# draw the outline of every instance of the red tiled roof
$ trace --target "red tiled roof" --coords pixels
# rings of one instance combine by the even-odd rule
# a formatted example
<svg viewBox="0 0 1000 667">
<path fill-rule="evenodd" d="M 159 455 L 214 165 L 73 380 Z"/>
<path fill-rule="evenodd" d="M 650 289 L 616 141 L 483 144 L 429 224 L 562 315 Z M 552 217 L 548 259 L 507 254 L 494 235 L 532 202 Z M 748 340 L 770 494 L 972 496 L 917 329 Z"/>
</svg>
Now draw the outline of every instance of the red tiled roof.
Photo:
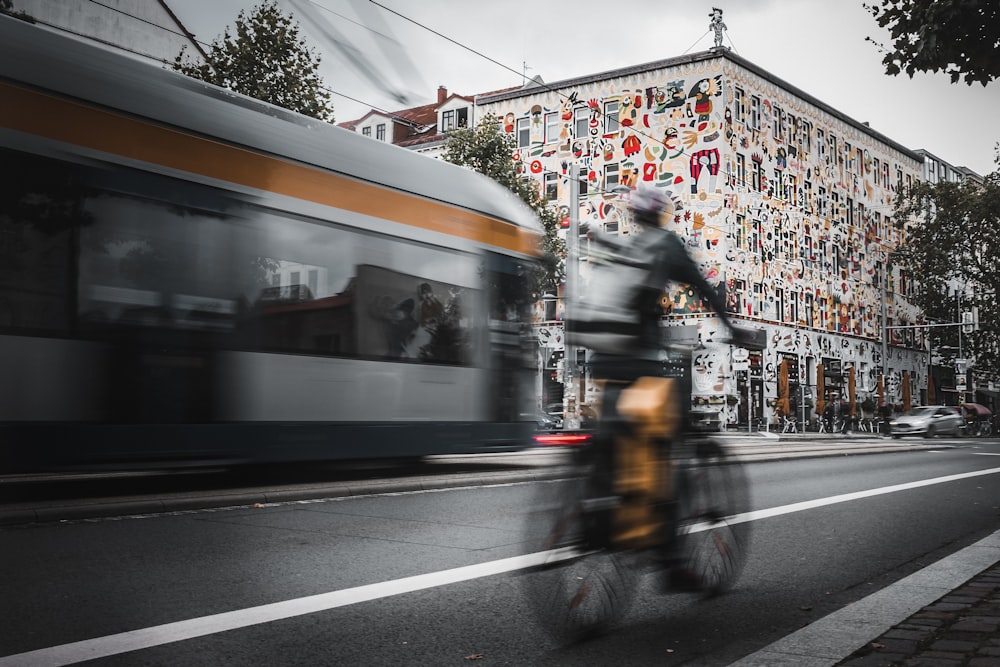
<svg viewBox="0 0 1000 667">
<path fill-rule="evenodd" d="M 445 135 L 438 132 L 437 123 L 439 109 L 453 100 L 458 99 L 474 104 L 474 97 L 451 94 L 442 101 L 395 111 L 388 112 L 371 109 L 360 118 L 340 123 L 336 126 L 353 131 L 367 119 L 374 115 L 390 118 L 393 122 L 392 142 L 396 145 L 406 147 L 425 144 L 443 140 Z"/>
</svg>

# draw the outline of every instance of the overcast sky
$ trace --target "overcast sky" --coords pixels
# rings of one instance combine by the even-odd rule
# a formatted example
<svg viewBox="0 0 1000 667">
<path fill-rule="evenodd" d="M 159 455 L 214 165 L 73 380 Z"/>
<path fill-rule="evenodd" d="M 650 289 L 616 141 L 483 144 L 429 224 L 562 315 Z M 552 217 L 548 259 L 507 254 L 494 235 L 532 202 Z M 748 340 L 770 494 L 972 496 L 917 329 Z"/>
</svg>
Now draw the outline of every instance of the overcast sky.
<svg viewBox="0 0 1000 667">
<path fill-rule="evenodd" d="M 709 30 L 709 14 L 713 6 L 722 8 L 727 29 L 723 44 L 778 77 L 908 147 L 927 150 L 949 162 L 985 174 L 996 170 L 994 145 L 1000 140 L 1000 81 L 986 86 L 951 83 L 945 74 L 885 76 L 877 47 L 864 39 L 870 36 L 883 43 L 889 40 L 859 0 L 688 0 L 633 0 L 625 3 L 603 0 L 578 0 L 570 3 L 521 0 L 482 4 L 466 0 L 376 0 L 390 12 L 368 0 L 314 0 L 319 12 L 378 68 L 386 83 L 377 86 L 356 71 L 340 53 L 326 47 L 307 30 L 309 41 L 319 49 L 323 62 L 321 72 L 327 87 L 364 103 L 334 95 L 337 122 L 356 119 L 373 107 L 390 111 L 434 101 L 439 84 L 456 94 L 471 95 L 521 84 L 523 72 L 553 82 L 709 49 L 715 44 Z M 206 44 L 232 24 L 240 9 L 258 4 L 253 0 L 166 0 L 178 18 Z M 409 68 L 396 68 L 384 55 L 372 31 L 368 27 L 381 23 L 412 63 Z M 395 102 L 390 90 L 404 90 L 411 95 L 406 103 Z M 421 27 L 391 12 L 396 12 L 426 27 Z"/>
</svg>

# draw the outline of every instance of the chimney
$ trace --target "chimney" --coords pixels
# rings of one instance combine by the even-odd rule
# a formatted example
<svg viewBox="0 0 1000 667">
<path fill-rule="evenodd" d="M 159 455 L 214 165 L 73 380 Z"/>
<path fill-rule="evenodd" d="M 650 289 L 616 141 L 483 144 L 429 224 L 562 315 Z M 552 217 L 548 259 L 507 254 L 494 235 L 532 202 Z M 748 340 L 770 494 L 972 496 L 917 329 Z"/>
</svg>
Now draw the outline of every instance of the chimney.
<svg viewBox="0 0 1000 667">
<path fill-rule="evenodd" d="M 437 93 L 437 102 L 440 106 L 448 97 L 448 92 L 446 86 L 439 86 Z"/>
</svg>

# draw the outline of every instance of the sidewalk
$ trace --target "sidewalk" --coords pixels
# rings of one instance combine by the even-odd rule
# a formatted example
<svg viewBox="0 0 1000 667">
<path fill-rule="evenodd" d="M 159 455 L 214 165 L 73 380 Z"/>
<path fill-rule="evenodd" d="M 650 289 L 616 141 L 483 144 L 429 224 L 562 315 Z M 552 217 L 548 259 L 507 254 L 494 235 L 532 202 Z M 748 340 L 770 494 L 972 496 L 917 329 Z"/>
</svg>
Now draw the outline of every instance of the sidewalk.
<svg viewBox="0 0 1000 667">
<path fill-rule="evenodd" d="M 733 663 L 733 667 L 1000 667 L 1000 530 L 991 535 L 906 577 L 899 581 L 808 625 L 768 646 Z"/>
<path fill-rule="evenodd" d="M 860 649 L 846 659 L 835 664 L 844 667 L 886 667 L 922 665 L 944 667 L 958 666 L 979 667 L 1000 667 L 1000 564 L 995 564 L 959 587 L 913 614 Z"/>
</svg>

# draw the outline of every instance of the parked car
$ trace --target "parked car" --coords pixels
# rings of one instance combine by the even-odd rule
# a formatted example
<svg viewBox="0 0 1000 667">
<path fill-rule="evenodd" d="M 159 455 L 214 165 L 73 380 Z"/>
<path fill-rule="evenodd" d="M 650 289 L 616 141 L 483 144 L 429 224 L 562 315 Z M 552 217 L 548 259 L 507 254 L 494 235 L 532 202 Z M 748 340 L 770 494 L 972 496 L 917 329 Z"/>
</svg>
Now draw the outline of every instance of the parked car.
<svg viewBox="0 0 1000 667">
<path fill-rule="evenodd" d="M 551 403 L 545 406 L 545 414 L 556 422 L 556 426 L 554 428 L 559 429 L 563 428 L 564 418 L 564 407 L 562 403 Z"/>
<path fill-rule="evenodd" d="M 895 418 L 890 423 L 891 434 L 895 439 L 905 435 L 922 435 L 929 438 L 937 435 L 948 434 L 957 436 L 961 435 L 964 424 L 964 420 L 959 413 L 947 406 L 919 406 Z"/>
<path fill-rule="evenodd" d="M 539 431 L 551 431 L 560 429 L 562 426 L 561 420 L 556 419 L 550 415 L 539 412 L 522 414 L 522 419 L 526 421 L 534 421 Z"/>
</svg>

